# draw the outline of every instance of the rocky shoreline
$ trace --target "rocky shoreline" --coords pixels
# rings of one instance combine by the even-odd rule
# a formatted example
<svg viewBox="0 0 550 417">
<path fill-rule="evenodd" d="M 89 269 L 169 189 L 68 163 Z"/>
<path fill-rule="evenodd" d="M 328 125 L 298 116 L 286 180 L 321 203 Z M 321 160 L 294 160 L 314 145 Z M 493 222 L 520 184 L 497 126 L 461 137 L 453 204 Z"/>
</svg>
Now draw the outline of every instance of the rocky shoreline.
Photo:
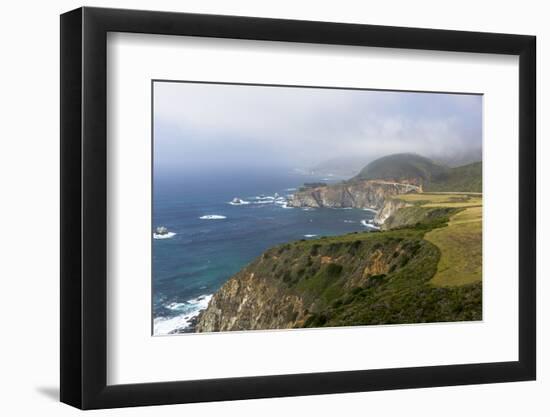
<svg viewBox="0 0 550 417">
<path fill-rule="evenodd" d="M 379 226 L 383 224 L 385 220 L 398 210 L 406 205 L 404 202 L 391 198 L 403 194 L 414 193 L 423 191 L 421 186 L 408 183 L 400 183 L 378 180 L 361 180 L 359 181 L 347 182 L 331 185 L 324 185 L 312 187 L 308 187 L 296 192 L 288 202 L 288 206 L 302 208 L 352 208 L 373 210 L 377 212 L 374 222 Z"/>
<path fill-rule="evenodd" d="M 417 185 L 374 180 L 364 180 L 360 181 L 347 182 L 331 185 L 327 185 L 303 189 L 296 192 L 287 204 L 292 207 L 335 208 L 351 208 L 379 210 L 383 208 L 385 202 L 388 198 L 402 194 L 414 193 L 422 191 L 422 187 Z"/>
</svg>

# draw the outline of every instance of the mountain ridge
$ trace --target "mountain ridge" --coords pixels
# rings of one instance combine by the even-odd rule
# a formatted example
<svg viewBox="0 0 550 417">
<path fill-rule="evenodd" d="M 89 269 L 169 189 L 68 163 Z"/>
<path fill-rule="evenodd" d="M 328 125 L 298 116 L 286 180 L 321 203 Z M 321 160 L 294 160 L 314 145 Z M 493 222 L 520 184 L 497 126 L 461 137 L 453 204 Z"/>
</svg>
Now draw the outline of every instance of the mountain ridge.
<svg viewBox="0 0 550 417">
<path fill-rule="evenodd" d="M 335 184 L 306 187 L 294 193 L 288 205 L 294 207 L 308 207 L 353 208 L 383 210 L 386 200 L 400 194 L 407 194 L 413 192 L 433 191 L 444 192 L 482 192 L 482 162 L 476 162 L 459 167 L 451 168 L 438 164 L 423 156 L 410 153 L 389 155 L 370 162 L 355 176 L 348 180 Z M 379 218 L 378 222 L 384 221 Z"/>
<path fill-rule="evenodd" d="M 372 180 L 388 180 L 388 181 L 409 183 L 421 186 L 440 176 L 449 169 L 445 166 L 438 164 L 427 158 L 418 154 L 410 153 L 401 153 L 388 155 L 377 159 L 368 164 L 354 177 L 349 181 Z"/>
</svg>

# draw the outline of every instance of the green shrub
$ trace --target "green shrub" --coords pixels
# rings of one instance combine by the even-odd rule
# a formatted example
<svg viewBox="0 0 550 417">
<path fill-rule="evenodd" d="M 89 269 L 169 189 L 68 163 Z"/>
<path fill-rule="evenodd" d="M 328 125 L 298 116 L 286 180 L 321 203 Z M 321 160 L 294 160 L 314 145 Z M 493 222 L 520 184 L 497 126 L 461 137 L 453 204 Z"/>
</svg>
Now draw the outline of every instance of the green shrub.
<svg viewBox="0 0 550 417">
<path fill-rule="evenodd" d="M 342 272 L 343 268 L 343 266 L 335 263 L 329 263 L 326 268 L 326 273 L 328 277 L 332 278 L 336 278 L 340 276 Z"/>
<path fill-rule="evenodd" d="M 313 256 L 317 256 L 319 254 L 319 250 L 321 247 L 321 245 L 319 244 L 315 244 L 311 246 L 310 255 Z"/>
</svg>

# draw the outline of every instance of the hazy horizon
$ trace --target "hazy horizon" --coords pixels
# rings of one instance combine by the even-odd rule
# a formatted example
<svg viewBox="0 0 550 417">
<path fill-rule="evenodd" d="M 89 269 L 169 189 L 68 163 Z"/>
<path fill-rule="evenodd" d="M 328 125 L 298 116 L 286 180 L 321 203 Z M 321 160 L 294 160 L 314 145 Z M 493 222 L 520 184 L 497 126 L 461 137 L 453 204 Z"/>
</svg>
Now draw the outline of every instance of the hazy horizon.
<svg viewBox="0 0 550 417">
<path fill-rule="evenodd" d="M 365 164 L 378 157 L 393 153 L 412 152 L 439 160 L 458 159 L 482 152 L 482 96 L 478 95 L 284 87 L 164 82 L 154 82 L 154 167 L 156 172 L 191 171 L 209 170 L 222 167 L 238 169 L 280 167 L 308 169 L 326 161 L 342 158 L 365 158 Z"/>
</svg>

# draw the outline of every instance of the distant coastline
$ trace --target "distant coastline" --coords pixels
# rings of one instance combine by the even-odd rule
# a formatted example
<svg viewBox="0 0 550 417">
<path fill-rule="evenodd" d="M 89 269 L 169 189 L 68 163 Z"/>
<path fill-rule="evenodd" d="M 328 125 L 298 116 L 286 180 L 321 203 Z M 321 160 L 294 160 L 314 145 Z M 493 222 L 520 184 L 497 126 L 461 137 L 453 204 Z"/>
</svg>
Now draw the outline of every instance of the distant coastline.
<svg viewBox="0 0 550 417">
<path fill-rule="evenodd" d="M 269 249 L 225 283 L 214 295 L 205 309 L 200 311 L 191 328 L 198 332 L 403 323 L 481 320 L 481 218 L 482 196 L 476 191 L 481 182 L 481 165 L 475 165 L 448 169 L 417 155 L 404 154 L 387 157 L 381 162 L 370 164 L 362 172 L 361 177 L 333 185 L 317 184 L 300 188 L 288 203 L 292 207 L 327 209 L 338 208 L 365 209 L 377 216 L 371 220 L 360 220 L 362 225 L 374 231 L 386 230 L 378 233 L 354 233 L 319 239 L 294 241 Z M 380 297 L 389 297 L 392 301 L 383 312 L 373 307 Z M 459 311 L 448 302 L 461 299 L 467 300 Z M 401 289 L 405 282 L 415 282 L 406 293 Z M 457 182 L 467 190 L 452 190 Z M 430 194 L 422 189 L 445 189 Z M 430 312 L 420 309 L 419 305 L 430 306 Z M 419 171 L 419 160 L 427 168 Z"/>
</svg>

